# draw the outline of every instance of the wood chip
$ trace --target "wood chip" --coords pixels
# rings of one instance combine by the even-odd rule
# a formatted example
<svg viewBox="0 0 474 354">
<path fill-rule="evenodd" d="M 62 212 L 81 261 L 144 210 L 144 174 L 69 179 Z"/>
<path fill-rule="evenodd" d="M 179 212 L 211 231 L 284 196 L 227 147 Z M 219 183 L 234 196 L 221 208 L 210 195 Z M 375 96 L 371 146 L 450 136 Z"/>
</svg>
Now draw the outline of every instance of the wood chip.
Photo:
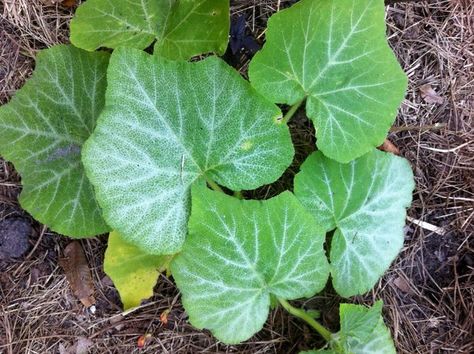
<svg viewBox="0 0 474 354">
<path fill-rule="evenodd" d="M 94 296 L 93 298 L 94 288 L 92 278 L 88 264 L 80 242 L 74 241 L 69 243 L 64 250 L 64 258 L 59 259 L 59 264 L 63 269 L 70 286 L 74 294 L 81 302 L 85 307 L 90 308 L 96 303 Z"/>
</svg>

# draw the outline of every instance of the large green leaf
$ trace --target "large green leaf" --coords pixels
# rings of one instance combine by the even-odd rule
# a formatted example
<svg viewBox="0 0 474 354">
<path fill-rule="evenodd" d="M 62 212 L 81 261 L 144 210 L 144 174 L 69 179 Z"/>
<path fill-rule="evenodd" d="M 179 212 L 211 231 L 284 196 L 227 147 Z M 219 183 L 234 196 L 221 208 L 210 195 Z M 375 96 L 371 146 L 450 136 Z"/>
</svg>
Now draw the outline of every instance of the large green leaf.
<svg viewBox="0 0 474 354">
<path fill-rule="evenodd" d="M 19 90 L 9 103 L 0 108 L 0 155 L 13 162 L 22 177 L 23 189 L 19 199 L 22 207 L 38 220 L 59 233 L 75 237 L 91 236 L 108 231 L 108 227 L 103 220 L 91 186 L 85 175 L 80 157 L 81 147 L 93 130 L 98 116 L 104 105 L 106 81 L 106 71 L 109 55 L 105 53 L 89 53 L 70 46 L 60 45 L 40 52 L 37 58 L 35 71 L 24 87 Z"/>
<path fill-rule="evenodd" d="M 407 80 L 388 45 L 385 37 L 384 0 L 302 0 L 288 9 L 273 15 L 268 22 L 267 40 L 263 50 L 255 56 L 250 65 L 249 74 L 252 85 L 273 102 L 292 105 L 306 98 L 306 110 L 308 117 L 312 119 L 316 129 L 318 148 L 327 156 L 342 162 L 347 162 L 366 153 L 373 147 L 381 144 L 394 120 L 399 105 L 404 96 Z"/>
<path fill-rule="evenodd" d="M 157 281 L 159 273 L 165 271 L 170 261 L 170 256 L 159 256 L 146 254 L 136 247 L 124 241 L 120 235 L 114 231 L 109 234 L 108 244 L 104 260 L 104 270 L 112 280 L 120 295 L 121 300 L 125 310 L 140 305 L 141 301 L 150 297 L 153 295 L 153 289 Z"/>
<path fill-rule="evenodd" d="M 287 126 L 280 123 L 281 112 L 277 107 L 258 95 L 240 75 L 221 60 L 213 56 L 196 63 L 174 62 L 133 49 L 120 48 L 113 52 L 108 72 L 107 104 L 94 133 L 84 148 L 83 159 L 89 176 L 94 186 L 106 220 L 126 239 L 148 252 L 170 254 L 179 251 L 184 240 L 189 211 L 189 188 L 197 179 L 205 177 L 233 190 L 253 189 L 276 180 L 291 163 L 294 152 Z"/>
<path fill-rule="evenodd" d="M 100 47 L 114 48 L 122 46 L 144 49 L 157 40 L 154 52 L 171 59 L 187 59 L 195 55 L 209 52 L 224 53 L 227 45 L 229 26 L 229 0 L 88 0 L 77 9 L 76 15 L 71 22 L 71 42 L 81 48 L 88 50 L 94 50 Z"/>
<path fill-rule="evenodd" d="M 328 274 L 328 266 L 323 247 L 324 233 L 291 193 L 285 192 L 271 199 L 263 201 L 240 200 L 201 187 L 193 187 L 192 212 L 189 224 L 189 235 L 182 251 L 171 264 L 172 273 L 182 294 L 182 301 L 192 324 L 197 327 L 210 329 L 217 338 L 226 343 L 237 343 L 249 338 L 263 327 L 269 312 L 271 295 L 285 299 L 293 299 L 312 296 L 326 285 Z"/>
<path fill-rule="evenodd" d="M 348 354 L 394 354 L 396 353 L 392 338 L 388 329 L 385 325 L 381 314 L 382 306 L 382 302 L 380 301 L 370 308 L 361 305 L 345 304 L 340 304 L 340 316 L 341 330 L 334 336 L 335 340 L 329 344 L 334 349 L 335 353 Z"/>
<path fill-rule="evenodd" d="M 404 238 L 403 227 L 406 214 L 405 209 L 410 205 L 414 186 L 413 175 L 409 164 L 405 159 L 373 149 L 375 150 L 347 164 L 342 164 L 327 158 L 320 152 L 313 153 L 303 164 L 300 171 L 295 178 L 295 195 L 312 214 L 326 232 L 336 228 L 332 239 L 330 254 L 331 270 L 334 287 L 339 294 L 346 297 L 363 293 L 371 289 L 400 251 Z"/>
</svg>

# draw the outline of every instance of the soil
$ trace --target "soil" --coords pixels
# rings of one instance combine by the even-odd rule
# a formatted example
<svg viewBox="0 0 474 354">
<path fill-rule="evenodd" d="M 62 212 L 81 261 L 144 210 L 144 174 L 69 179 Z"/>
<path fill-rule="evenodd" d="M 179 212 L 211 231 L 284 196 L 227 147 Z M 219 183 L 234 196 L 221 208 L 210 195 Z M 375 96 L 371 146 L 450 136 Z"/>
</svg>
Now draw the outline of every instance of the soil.
<svg viewBox="0 0 474 354">
<path fill-rule="evenodd" d="M 399 353 L 474 353 L 474 257 L 472 241 L 474 228 L 474 2 L 459 0 L 431 0 L 392 5 L 387 8 L 388 40 L 410 80 L 409 88 L 389 138 L 412 164 L 417 186 L 407 222 L 404 248 L 390 269 L 370 293 L 350 300 L 357 303 L 372 304 L 377 298 L 385 301 L 384 318 L 392 333 Z M 189 324 L 173 281 L 162 275 L 155 288 L 155 294 L 138 310 L 123 317 L 120 301 L 112 282 L 102 270 L 107 235 L 81 241 L 93 277 L 97 311 L 94 315 L 82 305 L 74 295 L 58 262 L 70 239 L 53 233 L 27 215 L 17 203 L 22 181 L 12 165 L 0 159 L 0 353 L 63 353 L 85 345 L 90 353 L 293 353 L 322 345 L 321 339 L 302 322 L 279 310 L 273 310 L 263 330 L 241 346 L 226 346 L 216 341 L 209 332 L 195 329 Z M 68 40 L 68 23 L 75 9 L 56 4 L 48 6 L 40 0 L 3 0 L 0 4 L 0 103 L 6 103 L 32 73 L 36 51 Z M 301 110 L 289 123 L 297 153 L 293 164 L 277 183 L 244 193 L 246 198 L 267 198 L 291 187 L 294 175 L 314 145 L 314 129 Z M 262 0 L 256 1 L 232 0 L 233 20 L 244 15 L 246 22 L 245 32 L 240 31 L 241 40 L 262 42 L 267 20 L 271 14 L 296 1 Z M 329 287 L 311 299 L 297 303 L 308 309 L 320 309 L 322 323 L 337 331 L 339 302 L 344 301 Z M 228 61 L 245 76 L 254 48 L 250 45 L 239 51 L 228 51 Z M 138 350 L 137 339 L 147 333 L 151 335 L 144 349 Z M 422 94 L 428 84 L 437 96 L 430 101 Z M 166 310 L 170 310 L 166 326 L 158 317 Z"/>
<path fill-rule="evenodd" d="M 6 260 L 10 258 L 18 258 L 25 254 L 29 248 L 28 238 L 31 233 L 31 225 L 28 219 L 14 218 L 6 218 L 0 221 L 0 260 L 4 259 Z"/>
</svg>

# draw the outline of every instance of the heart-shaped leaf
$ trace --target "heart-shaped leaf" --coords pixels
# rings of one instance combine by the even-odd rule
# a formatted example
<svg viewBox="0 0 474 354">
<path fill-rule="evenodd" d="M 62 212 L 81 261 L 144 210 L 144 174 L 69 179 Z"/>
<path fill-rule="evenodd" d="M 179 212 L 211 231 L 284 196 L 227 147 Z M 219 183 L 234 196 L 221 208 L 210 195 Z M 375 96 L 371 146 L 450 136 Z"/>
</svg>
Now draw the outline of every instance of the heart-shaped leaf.
<svg viewBox="0 0 474 354">
<path fill-rule="evenodd" d="M 157 39 L 154 52 L 171 59 L 187 59 L 195 55 L 210 52 L 221 54 L 225 52 L 228 40 L 229 24 L 229 0 L 88 0 L 77 9 L 76 15 L 71 22 L 71 42 L 78 47 L 91 51 L 101 47 L 115 48 L 121 46 L 143 49 L 149 46 Z"/>
<path fill-rule="evenodd" d="M 285 192 L 271 199 L 263 201 L 240 200 L 198 186 L 193 188 L 192 212 L 189 224 L 189 235 L 182 252 L 174 259 L 171 265 L 172 274 L 182 294 L 182 301 L 192 324 L 197 327 L 210 329 L 217 338 L 226 343 L 237 343 L 247 339 L 262 328 L 268 315 L 272 295 L 286 300 L 312 296 L 326 285 L 328 274 L 328 266 L 323 247 L 325 236 L 313 219 L 290 192 Z"/>
<path fill-rule="evenodd" d="M 84 172 L 80 156 L 82 146 L 95 127 L 96 120 L 104 105 L 106 82 L 106 71 L 109 55 L 101 52 L 89 53 L 70 46 L 60 45 L 40 52 L 37 57 L 35 73 L 16 94 L 9 103 L 0 108 L 0 152 L 3 157 L 13 162 L 22 177 L 23 189 L 19 199 L 22 207 L 38 220 L 59 233 L 74 237 L 91 236 L 106 232 L 108 228 L 101 216 L 101 211 L 95 199 L 93 190 Z"/>
<path fill-rule="evenodd" d="M 336 230 L 332 239 L 330 253 L 331 272 L 334 287 L 339 294 L 346 297 L 366 292 L 373 287 L 381 275 L 385 272 L 400 250 L 404 239 L 403 227 L 407 208 L 411 202 L 414 186 L 413 175 L 409 164 L 405 159 L 376 150 L 373 151 L 347 164 L 342 164 L 327 158 L 320 152 L 313 153 L 303 164 L 300 171 L 295 178 L 295 195 L 312 214 L 325 231 Z"/>
<path fill-rule="evenodd" d="M 302 0 L 290 8 L 273 15 L 268 22 L 267 40 L 263 50 L 254 57 L 250 65 L 249 74 L 252 85 L 273 102 L 293 105 L 306 98 L 306 113 L 315 125 L 318 148 L 327 156 L 342 162 L 347 162 L 362 155 L 383 142 L 406 90 L 407 80 L 385 39 L 384 0 Z"/>
<path fill-rule="evenodd" d="M 153 289 L 157 281 L 159 273 L 166 270 L 170 261 L 170 256 L 159 256 L 146 254 L 136 247 L 124 241 L 120 235 L 114 231 L 109 234 L 108 244 L 104 260 L 104 270 L 112 280 L 120 295 L 121 300 L 125 310 L 140 305 L 142 300 L 147 299 L 153 295 Z"/>
<path fill-rule="evenodd" d="M 221 60 L 213 56 L 196 63 L 174 62 L 133 49 L 120 48 L 114 51 L 108 71 L 109 84 L 106 96 L 106 107 L 91 138 L 84 149 L 83 159 L 107 221 L 128 241 L 149 252 L 161 254 L 171 254 L 179 251 L 186 235 L 189 210 L 189 187 L 199 178 L 211 179 L 232 190 L 253 189 L 276 180 L 290 164 L 294 153 L 288 128 L 280 122 L 281 113 L 279 109 L 256 93 L 240 75 Z"/>
</svg>

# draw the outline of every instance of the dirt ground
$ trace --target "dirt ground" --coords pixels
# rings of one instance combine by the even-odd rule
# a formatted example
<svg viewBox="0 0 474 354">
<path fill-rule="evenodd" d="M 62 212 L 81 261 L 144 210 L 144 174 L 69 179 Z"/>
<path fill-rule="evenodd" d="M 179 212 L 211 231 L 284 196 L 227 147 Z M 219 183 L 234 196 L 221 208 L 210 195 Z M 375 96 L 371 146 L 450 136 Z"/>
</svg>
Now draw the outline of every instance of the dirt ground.
<svg viewBox="0 0 474 354">
<path fill-rule="evenodd" d="M 385 303 L 384 316 L 400 353 L 474 353 L 474 255 L 473 251 L 474 211 L 474 2 L 469 0 L 434 0 L 413 4 L 397 4 L 387 8 L 388 39 L 410 81 L 409 89 L 389 138 L 412 164 L 417 184 L 413 204 L 408 213 L 405 247 L 386 275 L 368 295 L 355 298 L 355 302 L 369 304 L 380 297 Z M 17 197 L 21 189 L 20 178 L 10 164 L 0 159 L 0 234 L 8 228 L 17 230 L 18 238 L 24 237 L 24 255 L 18 258 L 0 261 L 0 353 L 75 353 L 73 345 L 88 343 L 90 353 L 295 353 L 321 344 L 320 339 L 304 323 L 278 310 L 273 311 L 264 329 L 249 341 L 237 346 L 226 346 L 216 342 L 208 331 L 199 331 L 189 325 L 173 281 L 161 276 L 152 299 L 132 313 L 122 317 L 118 295 L 102 267 L 106 236 L 81 241 L 93 274 L 98 304 L 96 315 L 90 314 L 72 294 L 58 260 L 69 240 L 53 233 L 32 219 L 18 206 Z M 68 41 L 68 23 L 74 10 L 53 4 L 56 0 L 0 0 L 0 104 L 5 103 L 31 74 L 35 55 L 40 49 Z M 249 1 L 231 0 L 233 17 L 245 15 L 249 33 L 261 41 L 267 18 L 273 13 L 295 1 L 273 0 Z M 272 185 L 247 193 L 246 197 L 265 197 L 284 189 L 308 152 L 303 147 L 303 141 L 314 140 L 313 128 L 301 112 L 290 124 L 297 149 L 297 159 L 284 178 Z M 321 309 L 323 323 L 336 331 L 338 302 L 342 301 L 330 288 L 301 304 L 306 307 Z M 245 53 L 229 60 L 245 74 L 250 54 Z M 144 349 L 138 349 L 137 339 L 148 332 L 151 336 Z M 160 313 L 171 309 L 167 326 L 159 320 Z"/>
</svg>

